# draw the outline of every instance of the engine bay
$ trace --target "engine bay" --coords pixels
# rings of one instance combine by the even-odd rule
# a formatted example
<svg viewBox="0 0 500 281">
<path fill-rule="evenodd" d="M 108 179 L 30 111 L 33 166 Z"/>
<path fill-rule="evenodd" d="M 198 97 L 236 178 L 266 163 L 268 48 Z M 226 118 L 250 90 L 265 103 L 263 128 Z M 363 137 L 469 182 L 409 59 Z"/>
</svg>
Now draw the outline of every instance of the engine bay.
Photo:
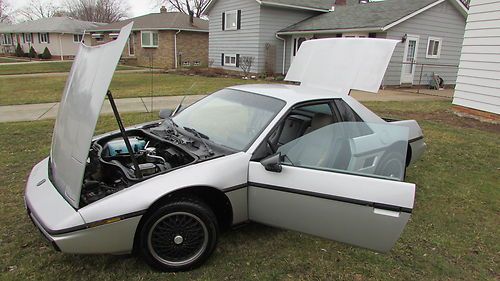
<svg viewBox="0 0 500 281">
<path fill-rule="evenodd" d="M 131 186 L 136 183 L 167 172 L 177 168 L 188 165 L 197 161 L 200 157 L 184 148 L 180 145 L 163 137 L 159 137 L 148 130 L 138 129 L 127 132 L 128 139 L 139 168 L 141 177 L 137 177 L 136 169 L 122 135 L 118 133 L 107 136 L 97 140 L 92 143 L 86 166 L 81 195 L 80 208 L 97 201 L 107 196 Z"/>
</svg>

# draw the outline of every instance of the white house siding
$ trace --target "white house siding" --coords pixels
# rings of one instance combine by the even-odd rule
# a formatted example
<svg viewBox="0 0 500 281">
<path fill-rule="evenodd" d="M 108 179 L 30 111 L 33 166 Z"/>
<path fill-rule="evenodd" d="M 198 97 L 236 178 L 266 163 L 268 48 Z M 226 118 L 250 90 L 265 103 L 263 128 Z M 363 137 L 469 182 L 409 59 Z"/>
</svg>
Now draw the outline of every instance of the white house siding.
<svg viewBox="0 0 500 281">
<path fill-rule="evenodd" d="M 38 39 L 38 33 L 33 33 L 33 41 L 31 44 L 27 43 L 22 44 L 22 34 L 18 34 L 19 37 L 18 42 L 20 42 L 24 52 L 29 52 L 30 46 L 34 46 L 33 47 L 38 54 L 42 53 L 47 46 L 50 52 L 53 56 L 59 56 L 63 55 L 65 57 L 71 56 L 75 56 L 78 49 L 79 44 L 74 42 L 73 41 L 73 34 L 49 33 L 49 43 L 40 43 Z M 90 35 L 86 35 L 84 39 L 89 45 L 91 39 Z"/>
<path fill-rule="evenodd" d="M 464 33 L 465 23 L 464 17 L 448 0 L 387 30 L 387 38 L 399 40 L 406 34 L 419 36 L 418 52 L 416 62 L 424 64 L 429 64 L 452 65 L 447 67 L 424 67 L 421 84 L 428 84 L 434 73 L 443 78 L 446 84 L 455 84 L 457 76 L 459 62 Z M 400 82 L 405 44 L 399 43 L 396 48 L 384 78 L 384 85 L 400 85 Z M 427 45 L 429 37 L 437 37 L 442 39 L 442 46 L 440 58 L 426 58 Z M 418 84 L 420 77 L 420 66 L 417 67 L 414 77 L 413 84 Z"/>
<path fill-rule="evenodd" d="M 282 29 L 320 13 L 318 12 L 300 10 L 284 9 L 267 7 L 263 6 L 261 9 L 260 18 L 260 26 L 261 26 L 259 42 L 259 55 L 257 61 L 257 65 L 259 72 L 263 72 L 265 69 L 265 46 L 267 42 L 274 45 L 276 49 L 276 54 L 275 73 L 281 73 L 283 69 L 283 41 L 276 38 L 276 32 Z M 291 49 L 290 39 L 288 38 L 286 46 L 286 52 L 287 62 L 289 59 Z M 281 37 L 285 38 L 287 37 L 283 36 Z"/>
<path fill-rule="evenodd" d="M 456 88 L 454 96 L 453 104 L 498 114 L 500 114 L 500 0 L 473 0 L 471 4 L 468 17 L 464 39 Z"/>
<path fill-rule="evenodd" d="M 260 31 L 259 27 L 260 21 L 260 7 L 256 0 L 217 0 L 209 12 L 209 60 L 213 61 L 213 67 L 221 67 L 221 54 L 239 54 L 242 56 L 251 56 L 257 58 L 259 54 L 259 39 Z M 241 30 L 222 30 L 222 13 L 232 10 L 241 10 Z M 260 72 L 255 63 L 250 72 Z M 240 70 L 235 67 L 224 66 L 225 69 L 232 70 Z"/>
</svg>

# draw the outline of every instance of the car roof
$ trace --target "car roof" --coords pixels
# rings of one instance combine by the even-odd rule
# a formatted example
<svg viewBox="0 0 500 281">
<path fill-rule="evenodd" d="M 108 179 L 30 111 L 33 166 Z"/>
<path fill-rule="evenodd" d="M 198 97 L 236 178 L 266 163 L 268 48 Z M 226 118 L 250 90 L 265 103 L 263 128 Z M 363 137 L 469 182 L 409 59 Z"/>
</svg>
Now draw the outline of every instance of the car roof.
<svg viewBox="0 0 500 281">
<path fill-rule="evenodd" d="M 290 84 L 274 84 L 253 84 L 232 86 L 227 88 L 249 92 L 262 95 L 280 99 L 288 103 L 294 104 L 311 100 L 323 99 L 340 98 L 347 96 L 349 91 L 348 90 L 332 89 L 328 90 L 310 87 L 308 87 Z"/>
</svg>

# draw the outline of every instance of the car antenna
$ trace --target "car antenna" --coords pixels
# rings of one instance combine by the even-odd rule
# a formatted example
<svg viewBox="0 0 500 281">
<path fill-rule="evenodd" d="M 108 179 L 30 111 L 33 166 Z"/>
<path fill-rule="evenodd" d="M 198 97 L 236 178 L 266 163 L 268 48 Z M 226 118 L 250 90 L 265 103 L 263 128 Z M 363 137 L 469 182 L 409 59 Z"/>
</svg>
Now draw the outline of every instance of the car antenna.
<svg viewBox="0 0 500 281">
<path fill-rule="evenodd" d="M 132 161 L 136 178 L 141 179 L 142 177 L 142 173 L 139 167 L 138 161 L 137 160 L 132 149 L 132 147 L 128 138 L 122 121 L 115 103 L 114 99 L 110 90 L 108 90 L 107 95 L 109 101 L 111 106 L 117 122 L 122 136 Z"/>
<path fill-rule="evenodd" d="M 179 104 L 174 110 L 171 116 L 175 116 L 182 108 L 182 106 L 187 96 L 194 87 L 196 84 L 196 82 L 194 82 L 186 92 L 186 93 Z"/>
</svg>

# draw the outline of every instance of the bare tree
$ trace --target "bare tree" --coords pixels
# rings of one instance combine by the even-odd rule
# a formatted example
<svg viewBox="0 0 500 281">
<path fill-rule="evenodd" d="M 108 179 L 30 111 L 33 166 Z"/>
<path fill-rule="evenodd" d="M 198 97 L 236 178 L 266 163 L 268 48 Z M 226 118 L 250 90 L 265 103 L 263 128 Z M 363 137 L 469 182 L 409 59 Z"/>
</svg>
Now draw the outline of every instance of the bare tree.
<svg viewBox="0 0 500 281">
<path fill-rule="evenodd" d="M 202 17 L 203 12 L 208 5 L 211 0 L 156 0 L 158 5 L 165 5 L 168 10 L 181 12 L 189 15 L 191 10 L 194 16 L 198 18 Z"/>
<path fill-rule="evenodd" d="M 245 78 L 246 77 L 248 77 L 248 73 L 249 74 L 254 61 L 254 57 L 246 56 L 242 56 L 244 57 L 240 57 L 239 65 L 242 70 L 243 70 Z"/>
<path fill-rule="evenodd" d="M 47 0 L 30 0 L 25 7 L 18 10 L 18 14 L 26 20 L 34 20 L 42 18 L 47 18 L 55 16 L 59 16 L 63 14 L 62 8 L 53 4 L 53 1 Z"/>
<path fill-rule="evenodd" d="M 67 0 L 65 7 L 67 15 L 74 18 L 86 21 L 99 22 L 104 22 L 106 23 L 115 22 L 127 17 L 127 12 L 130 8 L 125 1 L 117 0 Z"/>
<path fill-rule="evenodd" d="M 9 3 L 5 0 L 0 0 L 0 23 L 7 23 L 11 21 L 10 12 L 10 7 Z"/>
</svg>

